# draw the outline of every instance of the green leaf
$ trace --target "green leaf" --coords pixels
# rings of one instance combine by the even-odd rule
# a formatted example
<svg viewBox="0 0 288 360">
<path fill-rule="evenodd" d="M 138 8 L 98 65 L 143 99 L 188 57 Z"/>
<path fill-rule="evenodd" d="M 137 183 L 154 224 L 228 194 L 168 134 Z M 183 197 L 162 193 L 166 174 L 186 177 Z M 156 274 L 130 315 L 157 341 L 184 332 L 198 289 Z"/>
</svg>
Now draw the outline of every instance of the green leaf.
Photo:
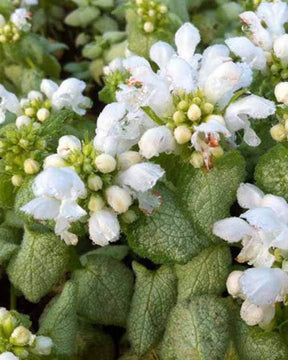
<svg viewBox="0 0 288 360">
<path fill-rule="evenodd" d="M 164 265 L 156 271 L 149 271 L 143 266 L 137 263 L 133 263 L 133 268 L 136 275 L 136 286 L 132 301 L 131 308 L 128 319 L 128 336 L 134 352 L 140 357 L 147 352 L 150 347 L 160 341 L 164 332 L 168 316 L 176 301 L 177 291 L 177 287 L 176 278 L 172 268 L 168 266 Z"/>
<path fill-rule="evenodd" d="M 167 0 L 167 3 L 170 11 L 175 14 L 184 22 L 190 21 L 189 20 L 189 16 L 187 4 L 187 0 Z"/>
<path fill-rule="evenodd" d="M 196 226 L 196 229 L 215 242 L 220 241 L 212 233 L 212 227 L 215 222 L 219 220 L 230 216 L 230 208 L 236 199 L 236 193 L 240 183 L 244 181 L 246 173 L 245 170 L 245 163 L 244 159 L 239 152 L 235 151 L 226 154 L 216 161 L 213 168 L 208 172 L 204 169 L 194 169 L 191 165 L 187 165 L 179 172 L 178 181 L 178 186 L 182 204 L 187 206 L 187 210 Z"/>
<path fill-rule="evenodd" d="M 100 11 L 98 8 L 90 6 L 84 6 L 86 7 L 81 7 L 71 12 L 65 19 L 65 23 L 68 25 L 77 27 L 78 26 L 85 27 L 89 24 L 90 24 L 99 17 L 100 13 Z"/>
<path fill-rule="evenodd" d="M 128 254 L 129 250 L 129 247 L 125 245 L 109 245 L 104 247 L 100 247 L 94 250 L 90 251 L 85 254 L 81 256 L 80 260 L 84 267 L 88 262 L 90 257 L 92 256 L 92 261 L 95 254 L 96 255 L 103 255 L 108 256 L 120 261 L 124 259 Z"/>
<path fill-rule="evenodd" d="M 220 295 L 226 288 L 226 281 L 231 269 L 232 258 L 229 247 L 224 244 L 221 244 L 217 246 L 212 246 L 202 252 L 185 265 L 175 265 L 176 273 L 178 280 L 178 301 L 189 301 L 194 296 L 208 294 Z"/>
<path fill-rule="evenodd" d="M 47 336 L 51 338 L 54 344 L 53 351 L 56 355 L 64 356 L 68 357 L 74 353 L 76 345 L 77 327 L 78 329 L 77 320 L 77 315 L 76 311 L 77 307 L 76 300 L 77 302 L 77 290 L 73 282 L 69 281 L 65 285 L 62 292 L 58 297 L 53 299 L 51 303 L 47 307 L 40 322 L 39 334 Z"/>
<path fill-rule="evenodd" d="M 0 262 L 1 266 L 4 262 L 9 261 L 12 256 L 18 249 L 19 247 L 18 242 L 16 237 L 15 239 L 15 234 L 11 229 L 3 227 L 0 227 Z"/>
<path fill-rule="evenodd" d="M 243 321 L 239 320 L 235 325 L 234 329 L 235 333 L 234 334 L 235 346 L 241 360 L 288 360 L 288 349 L 280 335 L 276 332 L 270 332 L 261 330 L 259 327 L 251 327 L 245 324 Z"/>
<path fill-rule="evenodd" d="M 8 273 L 10 280 L 17 289 L 21 290 L 27 300 L 35 303 L 52 290 L 53 286 L 60 280 L 61 276 L 68 268 L 70 256 L 70 251 L 68 246 L 58 237 L 53 232 L 45 233 L 32 231 L 26 228 L 25 231 L 23 241 L 19 251 L 15 257 L 13 257 L 8 266 Z"/>
<path fill-rule="evenodd" d="M 230 314 L 224 303 L 223 299 L 211 296 L 203 296 L 192 299 L 190 303 L 180 303 L 173 309 L 169 318 L 163 342 L 162 353 L 163 359 L 168 360 L 182 360 L 186 359 L 209 360 L 221 360 L 223 359 L 229 344 L 229 334 Z"/>
<path fill-rule="evenodd" d="M 130 247 L 138 254 L 143 257 L 148 258 L 156 263 L 185 263 L 209 245 L 209 240 L 199 238 L 189 217 L 182 205 L 178 200 L 179 195 L 168 189 L 163 185 L 158 185 L 157 190 L 162 198 L 162 206 L 151 216 L 141 215 L 138 220 L 129 227 L 126 233 Z"/>
<path fill-rule="evenodd" d="M 256 185 L 260 187 L 265 193 L 271 193 L 283 197 L 288 201 L 288 183 L 287 179 L 288 157 L 288 148 L 280 143 L 274 147 L 261 157 L 258 163 L 255 171 L 255 175 Z"/>
<path fill-rule="evenodd" d="M 72 279 L 76 283 L 78 290 L 78 313 L 89 320 L 96 323 L 106 325 L 125 326 L 133 290 L 133 276 L 131 272 L 123 263 L 108 256 L 102 255 L 96 255 L 88 257 L 88 263 L 84 269 L 76 270 Z"/>
<path fill-rule="evenodd" d="M 4 173 L 0 173 L 0 207 L 3 208 L 9 208 L 13 207 L 15 196 L 14 186 L 13 185 L 11 181 L 11 177 L 8 175 Z"/>
</svg>

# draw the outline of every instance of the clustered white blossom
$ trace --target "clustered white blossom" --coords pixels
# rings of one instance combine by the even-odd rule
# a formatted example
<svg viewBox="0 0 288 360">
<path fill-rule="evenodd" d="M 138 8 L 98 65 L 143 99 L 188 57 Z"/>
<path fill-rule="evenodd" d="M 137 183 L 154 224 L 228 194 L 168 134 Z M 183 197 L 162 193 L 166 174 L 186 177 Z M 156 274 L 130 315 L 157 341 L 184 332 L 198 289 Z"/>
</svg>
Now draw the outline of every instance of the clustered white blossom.
<svg viewBox="0 0 288 360">
<path fill-rule="evenodd" d="M 288 203 L 281 197 L 269 194 L 265 195 L 260 189 L 251 184 L 241 184 L 238 190 L 237 195 L 238 203 L 244 209 L 248 210 L 239 216 L 241 217 L 233 217 L 221 220 L 214 224 L 213 233 L 231 244 L 241 242 L 242 248 L 236 260 L 241 263 L 247 263 L 254 267 L 244 271 L 233 271 L 230 275 L 227 281 L 228 292 L 234 297 L 238 297 L 245 300 L 242 305 L 241 312 L 241 317 L 250 325 L 258 325 L 265 327 L 271 322 L 275 314 L 275 303 L 284 301 L 288 293 L 288 269 L 287 265 L 288 247 Z"/>
<path fill-rule="evenodd" d="M 21 323 L 21 319 L 17 313 L 13 311 L 9 311 L 5 308 L 1 307 L 0 310 L 0 327 L 1 331 L 0 340 L 0 360 L 17 360 L 29 358 L 30 355 L 42 356 L 46 356 L 50 355 L 53 347 L 53 343 L 51 338 L 42 335 L 36 336 L 26 327 Z"/>
<path fill-rule="evenodd" d="M 179 152 L 188 147 L 195 150 L 192 154 L 189 162 L 196 167 L 204 165 L 209 168 L 213 156 L 222 155 L 221 139 L 225 138 L 233 146 L 236 134 L 239 130 L 244 129 L 244 141 L 251 146 L 259 146 L 260 140 L 252 128 L 249 119 L 259 119 L 266 118 L 275 113 L 275 103 L 243 90 L 244 97 L 237 91 L 248 88 L 252 81 L 252 72 L 249 66 L 242 62 L 234 62 L 229 55 L 229 49 L 224 45 L 214 45 L 207 48 L 202 55 L 194 52 L 200 40 L 199 30 L 189 23 L 185 23 L 176 33 L 175 40 L 177 52 L 169 44 L 159 41 L 150 48 L 150 59 L 160 67 L 156 74 L 153 70 L 148 61 L 143 58 L 133 55 L 125 59 L 115 59 L 109 68 L 109 72 L 114 71 L 128 71 L 131 75 L 126 84 L 120 84 L 119 89 L 116 94 L 117 102 L 108 105 L 100 116 L 95 141 L 96 149 L 113 153 L 120 153 L 133 145 L 138 144 L 142 156 L 149 159 L 163 153 Z"/>
<path fill-rule="evenodd" d="M 20 39 L 21 34 L 29 31 L 31 27 L 29 20 L 31 18 L 31 14 L 24 8 L 19 8 L 14 11 L 11 15 L 9 20 L 6 20 L 2 14 L 0 14 L 0 43 L 14 42 Z"/>
</svg>

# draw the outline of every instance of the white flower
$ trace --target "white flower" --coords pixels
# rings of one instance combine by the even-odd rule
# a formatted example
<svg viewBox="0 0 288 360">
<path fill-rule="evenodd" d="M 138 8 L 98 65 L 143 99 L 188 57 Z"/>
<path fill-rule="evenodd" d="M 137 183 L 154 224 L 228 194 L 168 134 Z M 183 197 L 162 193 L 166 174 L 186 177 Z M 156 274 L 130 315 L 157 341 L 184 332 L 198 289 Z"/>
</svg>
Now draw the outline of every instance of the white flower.
<svg viewBox="0 0 288 360">
<path fill-rule="evenodd" d="M 44 336 L 37 336 L 36 339 L 36 344 L 34 348 L 32 350 L 33 353 L 39 355 L 50 355 L 51 351 L 52 351 L 53 343 L 51 339 L 51 338 Z"/>
<path fill-rule="evenodd" d="M 27 126 L 31 124 L 31 118 L 25 115 L 20 115 L 22 116 L 18 116 L 16 120 L 16 123 L 15 123 L 18 129 L 23 126 Z"/>
<path fill-rule="evenodd" d="M 283 65 L 284 66 L 288 65 L 288 34 L 284 34 L 276 39 L 273 47 L 275 55 L 280 59 Z"/>
<path fill-rule="evenodd" d="M 10 19 L 13 24 L 21 30 L 25 32 L 29 31 L 31 24 L 26 20 L 29 18 L 29 14 L 27 10 L 24 8 L 19 8 L 14 11 L 11 16 Z"/>
<path fill-rule="evenodd" d="M 113 185 L 106 189 L 106 198 L 108 203 L 116 213 L 125 213 L 129 208 L 132 204 L 132 198 L 129 193 L 129 192 L 119 186 Z"/>
<path fill-rule="evenodd" d="M 85 90 L 86 86 L 85 82 L 75 78 L 70 78 L 63 81 L 59 86 L 51 80 L 44 79 L 41 84 L 41 90 L 50 100 L 53 108 L 58 111 L 64 108 L 72 109 L 76 113 L 80 115 L 85 115 L 87 108 L 91 107 L 91 102 L 89 98 L 83 96 L 82 92 Z"/>
<path fill-rule="evenodd" d="M 249 209 L 261 206 L 262 200 L 264 196 L 264 193 L 258 188 L 255 185 L 247 183 L 241 183 L 237 191 L 237 200 L 240 206 L 245 209 Z"/>
<path fill-rule="evenodd" d="M 280 269 L 274 268 L 266 268 L 253 268 L 246 270 L 240 279 L 241 288 L 243 293 L 250 302 L 256 305 L 262 306 L 266 306 L 271 305 L 278 301 L 282 301 L 284 296 L 288 293 L 288 276 L 285 272 Z"/>
<path fill-rule="evenodd" d="M 20 115 L 21 111 L 20 103 L 19 102 L 17 98 L 13 93 L 9 92 L 0 84 L 0 124 L 4 122 L 6 117 L 6 112 L 8 111 L 15 114 Z"/>
<path fill-rule="evenodd" d="M 174 152 L 176 143 L 172 133 L 166 126 L 158 126 L 160 127 L 155 127 L 146 131 L 138 143 L 141 155 L 147 159 L 151 159 L 152 157 L 159 156 L 159 154 L 164 152 L 169 153 Z"/>
<path fill-rule="evenodd" d="M 103 68 L 104 75 L 109 75 L 116 71 L 123 72 L 125 69 L 123 65 L 123 59 L 118 57 L 118 58 L 113 59 L 108 65 Z"/>
<path fill-rule="evenodd" d="M 165 42 L 161 41 L 159 41 L 152 45 L 150 49 L 150 58 L 157 64 L 160 69 L 165 69 L 167 64 L 172 57 L 174 54 L 175 56 L 175 51 L 172 46 Z"/>
<path fill-rule="evenodd" d="M 5 352 L 1 354 L 0 355 L 0 360 L 19 360 L 19 358 L 12 353 L 10 352 Z"/>
<path fill-rule="evenodd" d="M 77 236 L 68 232 L 71 223 L 76 221 L 87 214 L 77 203 L 77 198 L 82 198 L 86 196 L 86 192 L 84 184 L 77 174 L 72 170 L 68 168 L 64 168 L 48 167 L 35 178 L 33 185 L 33 193 L 37 197 L 21 208 L 22 211 L 33 216 L 37 220 L 55 220 L 55 233 L 60 236 L 68 244 L 73 244 L 77 243 Z"/>
<path fill-rule="evenodd" d="M 159 179 L 163 176 L 165 172 L 159 165 L 150 163 L 144 163 L 146 162 L 133 165 L 125 171 L 119 173 L 117 178 L 117 182 L 120 186 L 129 188 L 136 192 L 145 192 L 148 190 L 153 188 Z"/>
<path fill-rule="evenodd" d="M 124 104 L 117 103 L 113 103 L 106 106 L 100 114 L 97 121 L 96 135 L 94 139 L 94 146 L 97 151 L 112 155 L 113 156 L 129 150 L 134 145 L 138 142 L 141 130 L 141 124 L 139 124 L 139 119 L 131 120 L 131 121 L 126 117 L 127 111 Z"/>
<path fill-rule="evenodd" d="M 38 5 L 38 0 L 22 0 L 21 5 L 21 7 L 28 7 L 36 5 Z"/>
<path fill-rule="evenodd" d="M 101 246 L 105 246 L 109 244 L 109 242 L 114 242 L 118 240 L 120 235 L 120 226 L 117 218 L 117 214 L 111 209 L 105 208 L 93 213 L 89 220 L 89 231 L 91 240 L 96 244 Z"/>
<path fill-rule="evenodd" d="M 253 69 L 260 70 L 262 71 L 266 69 L 266 58 L 264 52 L 261 48 L 254 45 L 250 40 L 243 36 L 241 37 L 236 37 L 228 39 L 225 42 L 232 52 L 236 55 L 240 57 L 242 61 L 246 63 Z"/>
<path fill-rule="evenodd" d="M 228 293 L 233 297 L 240 297 L 242 292 L 241 291 L 240 279 L 243 274 L 243 271 L 233 271 L 233 273 L 232 271 L 227 279 L 226 284 L 226 285 Z"/>
<path fill-rule="evenodd" d="M 271 35 L 274 37 L 284 34 L 285 32 L 284 24 L 288 21 L 288 8 L 287 3 L 280 1 L 275 2 L 262 2 L 259 6 L 257 10 L 257 16 L 263 21 L 264 21 Z"/>
<path fill-rule="evenodd" d="M 244 129 L 244 140 L 248 145 L 253 146 L 258 146 L 261 141 L 258 137 L 255 132 L 251 127 L 249 120 L 249 118 L 258 119 L 263 119 L 274 114 L 276 110 L 274 102 L 268 100 L 258 96 L 254 95 L 249 95 L 235 102 L 228 106 L 226 110 L 225 117 L 225 121 L 229 130 L 232 132 L 235 132 L 241 129 Z"/>
<path fill-rule="evenodd" d="M 257 325 L 263 320 L 264 316 L 264 309 L 260 306 L 254 304 L 247 300 L 245 300 L 242 305 L 241 307 L 240 314 L 241 318 L 248 324 L 246 325 L 253 326 Z"/>
<path fill-rule="evenodd" d="M 65 159 L 74 151 L 80 151 L 82 147 L 81 142 L 78 138 L 72 135 L 65 135 L 60 138 L 58 142 L 57 153 L 58 155 L 64 159 Z"/>
<path fill-rule="evenodd" d="M 177 49 L 178 55 L 189 63 L 191 63 L 193 60 L 195 50 L 201 39 L 200 40 L 200 35 L 199 31 L 193 24 L 189 23 L 184 23 L 186 24 L 182 25 L 175 35 L 175 42 Z"/>
<path fill-rule="evenodd" d="M 283 103 L 286 105 L 288 105 L 288 82 L 281 82 L 277 84 L 274 91 L 275 95 L 276 98 L 278 102 Z"/>
</svg>

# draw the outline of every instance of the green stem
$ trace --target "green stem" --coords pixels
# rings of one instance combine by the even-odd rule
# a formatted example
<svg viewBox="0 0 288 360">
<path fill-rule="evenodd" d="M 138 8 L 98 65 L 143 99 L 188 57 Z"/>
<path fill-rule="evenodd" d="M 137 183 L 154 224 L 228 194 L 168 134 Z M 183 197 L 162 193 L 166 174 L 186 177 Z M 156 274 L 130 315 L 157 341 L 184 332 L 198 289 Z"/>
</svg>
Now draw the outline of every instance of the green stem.
<svg viewBox="0 0 288 360">
<path fill-rule="evenodd" d="M 16 292 L 14 287 L 11 283 L 10 288 L 10 310 L 16 310 L 16 303 L 17 301 Z"/>
</svg>

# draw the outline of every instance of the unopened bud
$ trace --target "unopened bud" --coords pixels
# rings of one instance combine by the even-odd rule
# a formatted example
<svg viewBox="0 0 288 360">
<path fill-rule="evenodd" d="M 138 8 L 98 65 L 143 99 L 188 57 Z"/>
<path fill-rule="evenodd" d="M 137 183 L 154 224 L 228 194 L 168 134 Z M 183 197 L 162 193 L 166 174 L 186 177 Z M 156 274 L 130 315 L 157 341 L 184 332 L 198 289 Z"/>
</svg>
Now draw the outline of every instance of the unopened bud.
<svg viewBox="0 0 288 360">
<path fill-rule="evenodd" d="M 22 177 L 23 176 L 17 175 L 13 175 L 11 179 L 12 184 L 16 187 L 20 187 L 23 183 L 24 181 Z"/>
<path fill-rule="evenodd" d="M 24 115 L 17 117 L 16 122 L 16 126 L 18 129 L 23 126 L 27 126 L 31 124 L 31 118 L 25 115 Z"/>
<path fill-rule="evenodd" d="M 27 329 L 23 326 L 18 326 L 13 332 L 11 335 L 9 340 L 10 342 L 11 343 L 16 346 L 21 346 L 32 345 L 36 338 L 36 336 L 34 335 Z"/>
<path fill-rule="evenodd" d="M 27 108 L 26 108 L 24 112 L 25 112 L 25 115 L 31 118 L 35 116 L 35 110 L 33 108 L 29 107 Z"/>
<path fill-rule="evenodd" d="M 177 108 L 182 111 L 187 111 L 189 107 L 189 105 L 187 101 L 183 100 L 182 100 L 178 103 Z"/>
<path fill-rule="evenodd" d="M 165 5 L 160 5 L 158 8 L 159 12 L 162 14 L 166 14 L 168 10 L 167 6 Z"/>
<path fill-rule="evenodd" d="M 6 337 L 10 337 L 10 336 L 14 330 L 16 326 L 17 322 L 16 318 L 15 318 L 9 313 L 2 319 L 1 323 L 2 329 Z"/>
<path fill-rule="evenodd" d="M 117 166 L 116 160 L 111 155 L 103 153 L 96 157 L 95 162 L 95 164 L 98 170 L 103 173 L 108 173 L 113 172 L 116 168 L 116 164 Z"/>
<path fill-rule="evenodd" d="M 105 205 L 105 202 L 101 196 L 93 196 L 95 195 L 91 196 L 89 201 L 88 206 L 89 210 L 93 212 L 97 212 L 103 209 Z"/>
<path fill-rule="evenodd" d="M 243 274 L 243 271 L 233 271 L 233 273 L 232 271 L 227 279 L 226 284 L 226 285 L 228 293 L 233 297 L 238 297 L 242 292 L 240 283 L 240 279 Z"/>
<path fill-rule="evenodd" d="M 180 124 L 184 122 L 186 119 L 185 113 L 183 111 L 179 110 L 177 111 L 173 114 L 173 119 L 176 124 Z"/>
<path fill-rule="evenodd" d="M 136 221 L 137 219 L 137 215 L 134 210 L 129 210 L 127 211 L 121 215 L 121 218 L 125 223 L 130 224 Z"/>
<path fill-rule="evenodd" d="M 40 122 L 44 122 L 45 121 L 49 118 L 50 114 L 50 111 L 49 110 L 45 108 L 42 108 L 37 111 L 37 118 Z"/>
<path fill-rule="evenodd" d="M 224 152 L 223 148 L 221 146 L 217 146 L 217 147 L 212 148 L 212 150 L 211 150 L 213 155 L 215 158 L 219 158 L 219 157 L 223 156 Z"/>
<path fill-rule="evenodd" d="M 152 33 L 155 29 L 155 28 L 152 22 L 145 22 L 143 28 L 146 33 Z"/>
<path fill-rule="evenodd" d="M 82 147 L 81 142 L 78 138 L 72 135 L 65 135 L 60 138 L 58 142 L 57 153 L 58 155 L 64 159 L 68 157 L 73 151 L 80 151 Z"/>
<path fill-rule="evenodd" d="M 50 355 L 52 350 L 53 344 L 51 338 L 44 336 L 37 336 L 36 339 L 35 346 L 32 350 L 33 353 L 39 355 L 46 355 L 44 356 Z"/>
<path fill-rule="evenodd" d="M 200 168 L 204 165 L 204 161 L 203 157 L 201 153 L 195 151 L 195 152 L 192 153 L 190 160 L 190 164 L 195 168 Z"/>
<path fill-rule="evenodd" d="M 43 166 L 44 170 L 45 169 L 52 166 L 54 167 L 58 167 L 59 168 L 67 166 L 67 165 L 64 159 L 57 154 L 52 154 L 45 158 Z"/>
<path fill-rule="evenodd" d="M 205 103 L 203 106 L 203 110 L 205 114 L 212 114 L 212 113 L 214 109 L 214 105 L 210 103 Z"/>
<path fill-rule="evenodd" d="M 125 170 L 132 166 L 141 162 L 141 158 L 140 154 L 136 151 L 128 151 L 123 153 L 118 156 L 118 166 L 120 170 Z"/>
<path fill-rule="evenodd" d="M 0 35 L 0 43 L 4 43 L 8 40 L 7 39 L 5 35 Z"/>
<path fill-rule="evenodd" d="M 278 142 L 284 141 L 287 137 L 287 134 L 285 128 L 282 124 L 277 124 L 270 129 L 270 133 L 273 139 Z"/>
<path fill-rule="evenodd" d="M 288 105 L 288 82 L 281 82 L 276 85 L 274 93 L 275 93 L 275 96 L 278 102 L 283 103 L 286 105 Z"/>
<path fill-rule="evenodd" d="M 177 127 L 174 131 L 174 136 L 178 144 L 184 144 L 190 141 L 191 139 L 192 133 L 190 129 L 189 129 L 184 125 Z"/>
<path fill-rule="evenodd" d="M 26 159 L 24 162 L 24 170 L 26 174 L 31 174 L 29 175 L 36 174 L 40 169 L 40 165 L 36 160 L 32 159 Z"/>
<path fill-rule="evenodd" d="M 103 182 L 100 176 L 94 175 L 90 175 L 88 179 L 88 188 L 93 191 L 97 191 L 103 188 Z"/>
<path fill-rule="evenodd" d="M 196 121 L 200 119 L 201 115 L 201 110 L 199 106 L 195 104 L 193 104 L 189 107 L 187 115 L 190 120 L 192 121 Z"/>
<path fill-rule="evenodd" d="M 263 320 L 264 316 L 264 312 L 262 308 L 256 305 L 251 303 L 247 300 L 245 300 L 242 305 L 241 307 L 240 314 L 241 318 L 250 326 L 254 326 L 258 324 Z"/>
<path fill-rule="evenodd" d="M 118 213 L 125 213 L 129 208 L 132 204 L 132 198 L 130 194 L 124 189 L 118 186 L 115 185 L 110 187 L 106 190 L 106 196 L 108 204 Z"/>
</svg>

